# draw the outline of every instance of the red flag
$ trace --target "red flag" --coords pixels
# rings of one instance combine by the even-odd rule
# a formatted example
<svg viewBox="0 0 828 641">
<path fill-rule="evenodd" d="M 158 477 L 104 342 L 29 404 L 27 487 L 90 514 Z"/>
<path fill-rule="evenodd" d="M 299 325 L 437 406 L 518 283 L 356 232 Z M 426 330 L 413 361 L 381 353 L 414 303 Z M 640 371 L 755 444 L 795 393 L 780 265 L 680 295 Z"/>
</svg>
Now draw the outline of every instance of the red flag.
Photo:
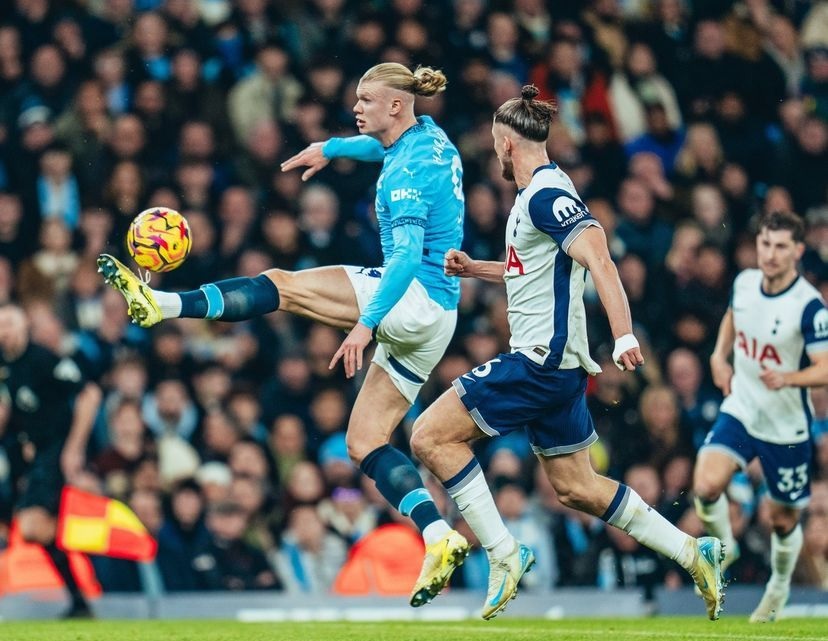
<svg viewBox="0 0 828 641">
<path fill-rule="evenodd" d="M 156 557 L 157 543 L 131 509 L 119 501 L 85 492 L 69 486 L 65 486 L 62 493 L 57 528 L 57 545 L 61 549 L 139 561 L 151 561 Z"/>
</svg>

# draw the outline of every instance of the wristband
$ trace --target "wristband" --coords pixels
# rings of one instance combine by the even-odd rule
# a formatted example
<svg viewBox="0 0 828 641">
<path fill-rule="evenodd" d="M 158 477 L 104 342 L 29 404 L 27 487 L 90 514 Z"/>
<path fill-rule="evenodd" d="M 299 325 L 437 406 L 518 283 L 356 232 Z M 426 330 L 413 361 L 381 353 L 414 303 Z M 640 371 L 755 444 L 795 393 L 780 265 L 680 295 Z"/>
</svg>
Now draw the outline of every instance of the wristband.
<svg viewBox="0 0 828 641">
<path fill-rule="evenodd" d="M 639 347 L 639 343 L 633 334 L 626 334 L 616 339 L 612 356 L 613 360 L 617 367 L 623 371 L 625 369 L 624 365 L 620 362 L 620 356 L 629 350 L 633 348 Z"/>
</svg>

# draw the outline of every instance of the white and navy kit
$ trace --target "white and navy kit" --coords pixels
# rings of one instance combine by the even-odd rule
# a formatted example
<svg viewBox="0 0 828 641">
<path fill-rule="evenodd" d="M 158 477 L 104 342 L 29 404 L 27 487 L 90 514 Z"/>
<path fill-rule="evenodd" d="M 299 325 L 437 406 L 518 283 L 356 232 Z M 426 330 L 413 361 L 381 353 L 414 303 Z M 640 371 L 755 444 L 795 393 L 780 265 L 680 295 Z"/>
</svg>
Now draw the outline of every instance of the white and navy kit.
<svg viewBox="0 0 828 641">
<path fill-rule="evenodd" d="M 548 456 L 570 453 L 587 447 L 597 439 L 584 395 L 587 375 L 600 373 L 600 368 L 589 355 L 583 294 L 586 270 L 567 254 L 568 247 L 587 228 L 598 224 L 580 199 L 569 177 L 553 163 L 536 169 L 528 186 L 519 192 L 507 223 L 504 279 L 506 284 L 512 353 L 503 354 L 454 380 L 455 390 L 482 431 L 493 436 L 525 428 L 536 453 Z"/>
<path fill-rule="evenodd" d="M 721 449 L 731 455 L 743 466 L 755 457 L 760 459 L 772 497 L 779 502 L 794 505 L 805 505 L 810 495 L 808 471 L 811 457 L 810 427 L 812 412 L 809 389 L 788 386 L 776 391 L 768 390 L 759 377 L 764 368 L 782 371 L 797 371 L 809 364 L 809 355 L 828 350 L 828 311 L 818 291 L 801 276 L 782 292 L 770 296 L 762 290 L 762 271 L 750 268 L 739 274 L 734 283 L 731 304 L 735 334 L 733 349 L 734 374 L 731 383 L 731 393 L 722 403 L 720 416 L 702 447 Z"/>
</svg>

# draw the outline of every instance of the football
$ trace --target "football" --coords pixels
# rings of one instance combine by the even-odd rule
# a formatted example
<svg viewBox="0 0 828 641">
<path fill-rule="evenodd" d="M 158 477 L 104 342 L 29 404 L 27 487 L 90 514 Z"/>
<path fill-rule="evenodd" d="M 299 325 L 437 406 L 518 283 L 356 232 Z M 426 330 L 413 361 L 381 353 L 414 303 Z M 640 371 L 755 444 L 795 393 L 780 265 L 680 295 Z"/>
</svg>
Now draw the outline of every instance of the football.
<svg viewBox="0 0 828 641">
<path fill-rule="evenodd" d="M 178 268 L 188 256 L 191 248 L 191 238 L 189 226 L 185 218 L 177 211 L 162 207 L 148 209 L 137 215 L 130 225 L 127 236 L 127 248 L 129 253 L 139 266 L 154 272 L 166 272 Z"/>
</svg>

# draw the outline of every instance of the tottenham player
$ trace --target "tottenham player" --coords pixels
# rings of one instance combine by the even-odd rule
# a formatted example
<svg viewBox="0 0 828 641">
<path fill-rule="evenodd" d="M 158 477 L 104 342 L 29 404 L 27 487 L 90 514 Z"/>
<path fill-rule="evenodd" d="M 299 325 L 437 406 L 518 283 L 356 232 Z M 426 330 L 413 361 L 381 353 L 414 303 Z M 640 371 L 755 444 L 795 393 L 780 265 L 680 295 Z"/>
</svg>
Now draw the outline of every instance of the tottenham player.
<svg viewBox="0 0 828 641">
<path fill-rule="evenodd" d="M 804 540 L 798 517 L 810 498 L 809 468 L 811 459 L 810 425 L 811 407 L 808 388 L 828 384 L 828 312 L 818 291 L 799 275 L 796 267 L 804 251 L 804 225 L 799 215 L 775 211 L 761 217 L 756 243 L 759 269 L 748 269 L 736 276 L 730 307 L 724 315 L 710 362 L 714 381 L 725 396 L 718 418 L 699 453 L 694 474 L 695 507 L 707 530 L 722 540 L 728 552 L 722 565 L 726 567 L 739 556 L 729 520 L 728 502 L 725 491 L 734 472 L 758 457 L 767 483 L 772 524 L 771 563 L 772 573 L 761 601 L 750 617 L 751 622 L 772 622 L 787 602 L 792 574 Z"/>
<path fill-rule="evenodd" d="M 255 278 L 236 278 L 204 285 L 197 291 L 175 293 L 152 290 L 113 257 L 105 255 L 98 260 L 106 280 L 126 296 L 133 319 L 146 328 L 167 318 L 188 317 L 240 321 L 281 309 L 351 332 L 329 363 L 331 368 L 342 358 L 348 378 L 361 369 L 363 350 L 375 335 L 378 345 L 350 417 L 347 433 L 348 453 L 394 508 L 411 517 L 423 533 L 427 550 L 422 573 L 414 587 L 410 601 L 414 607 L 425 604 L 438 594 L 469 550 L 468 542 L 442 519 L 416 468 L 407 456 L 389 444 L 390 436 L 410 407 L 453 336 L 459 298 L 459 285 L 443 273 L 442 256 L 462 239 L 464 208 L 461 159 L 455 147 L 431 118 L 414 116 L 414 96 L 432 96 L 444 90 L 447 81 L 442 72 L 425 67 L 412 71 L 398 63 L 383 63 L 370 68 L 359 81 L 354 109 L 360 136 L 313 144 L 281 165 L 284 172 L 305 165 L 304 180 L 310 177 L 338 156 L 383 163 L 377 183 L 375 203 L 384 259 L 383 268 L 335 266 L 291 272 L 273 268 Z"/>
<path fill-rule="evenodd" d="M 474 261 L 464 253 L 452 249 L 445 257 L 445 273 L 506 283 L 512 349 L 463 375 L 416 421 L 412 449 L 443 482 L 490 557 L 489 587 L 482 614 L 487 619 L 497 615 L 516 594 L 519 581 L 534 561 L 532 552 L 510 535 L 498 513 L 479 465 L 468 444 L 471 440 L 526 429 L 535 453 L 563 504 L 598 517 L 682 565 L 693 576 L 705 599 L 709 618 L 717 619 L 721 605 L 720 540 L 710 537 L 695 539 L 677 529 L 649 506 L 631 488 L 593 472 L 587 448 L 597 439 L 584 397 L 587 377 L 601 371 L 588 352 L 583 294 L 586 269 L 590 271 L 616 339 L 613 358 L 620 369 L 633 370 L 644 361 L 632 330 L 627 300 L 607 247 L 605 234 L 581 201 L 569 177 L 547 157 L 546 142 L 555 107 L 534 99 L 539 90 L 527 85 L 519 98 L 508 100 L 495 113 L 493 126 L 494 148 L 506 178 L 516 181 L 519 191 L 507 222 L 505 262 Z"/>
</svg>

